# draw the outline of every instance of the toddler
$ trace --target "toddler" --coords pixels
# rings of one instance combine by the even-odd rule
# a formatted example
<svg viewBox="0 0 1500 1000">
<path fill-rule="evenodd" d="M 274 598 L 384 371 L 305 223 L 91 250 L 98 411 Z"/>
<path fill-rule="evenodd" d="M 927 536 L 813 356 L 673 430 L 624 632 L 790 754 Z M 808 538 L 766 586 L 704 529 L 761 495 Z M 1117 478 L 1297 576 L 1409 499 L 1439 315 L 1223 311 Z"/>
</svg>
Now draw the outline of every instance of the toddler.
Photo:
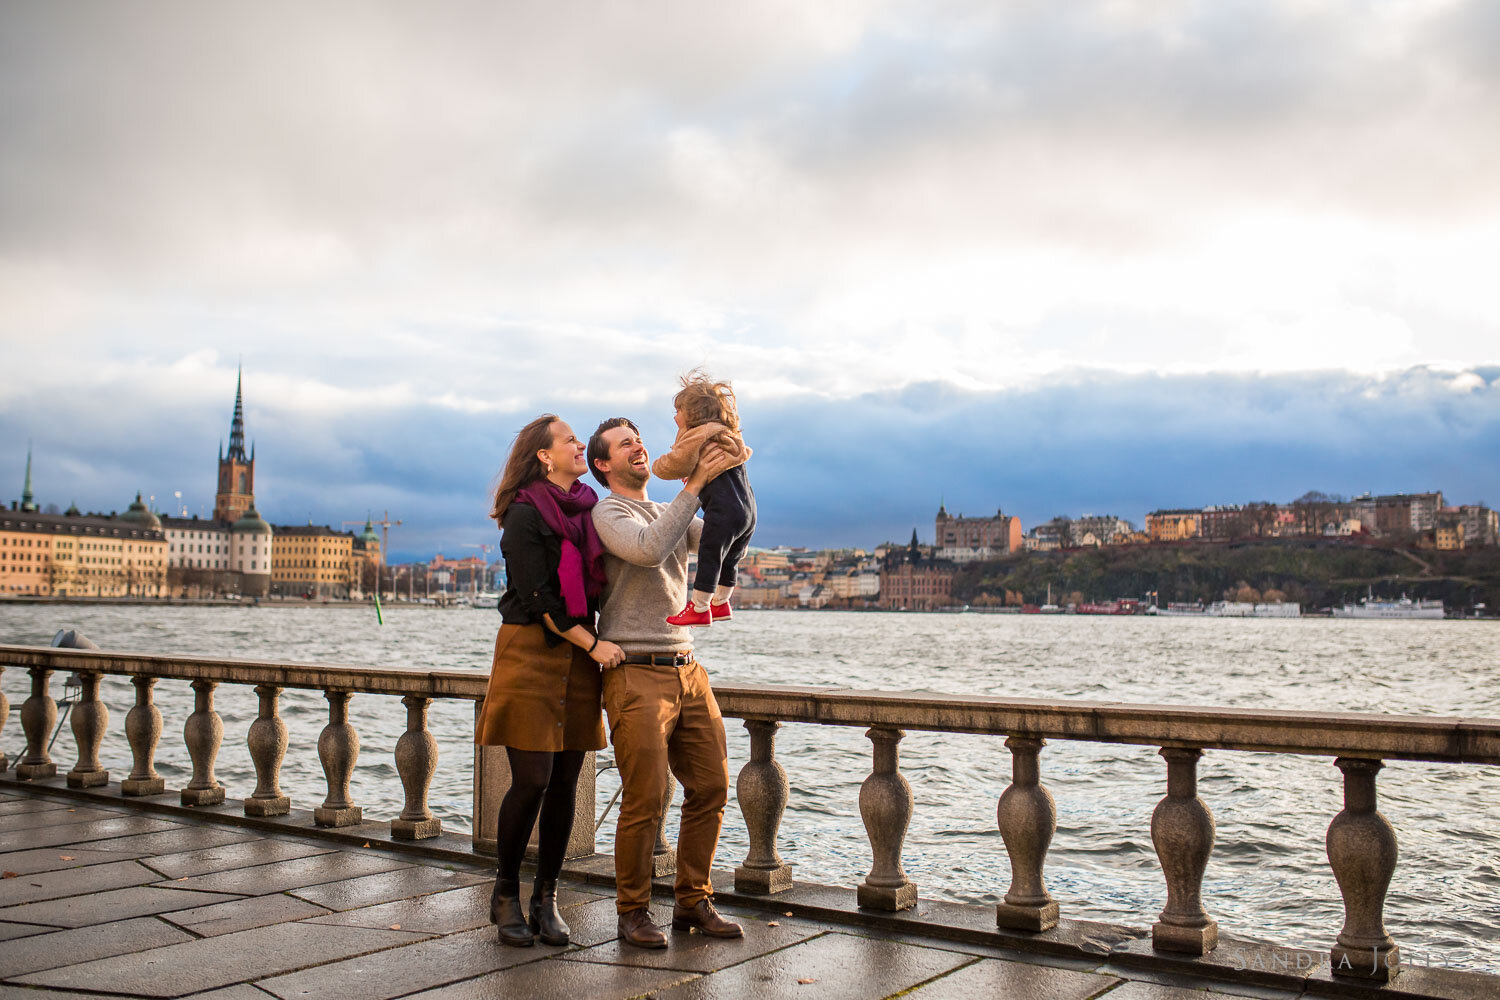
<svg viewBox="0 0 1500 1000">
<path fill-rule="evenodd" d="M 704 521 L 698 549 L 697 571 L 683 611 L 666 619 L 673 626 L 704 626 L 733 617 L 729 603 L 736 580 L 737 563 L 746 553 L 756 522 L 756 502 L 744 462 L 716 477 L 701 490 L 700 499 Z M 714 440 L 732 456 L 748 460 L 751 452 L 742 439 L 733 389 L 728 382 L 716 382 L 697 369 L 681 379 L 682 388 L 674 398 L 675 418 L 679 430 L 671 450 L 653 462 L 652 473 L 662 479 L 682 479 L 690 475 L 704 446 Z"/>
</svg>

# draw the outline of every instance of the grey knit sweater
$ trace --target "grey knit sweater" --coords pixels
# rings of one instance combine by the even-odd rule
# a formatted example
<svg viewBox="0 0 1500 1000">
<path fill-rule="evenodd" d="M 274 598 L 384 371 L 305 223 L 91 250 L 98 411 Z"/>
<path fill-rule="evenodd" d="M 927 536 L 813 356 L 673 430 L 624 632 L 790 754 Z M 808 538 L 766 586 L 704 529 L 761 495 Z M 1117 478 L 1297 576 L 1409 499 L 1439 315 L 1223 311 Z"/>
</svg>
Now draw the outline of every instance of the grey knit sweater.
<svg viewBox="0 0 1500 1000">
<path fill-rule="evenodd" d="M 665 618 L 682 610 L 687 598 L 686 564 L 689 553 L 697 550 L 703 522 L 694 516 L 698 508 L 698 498 L 684 491 L 669 504 L 629 499 L 611 492 L 593 508 L 593 520 L 607 553 L 605 560 L 606 583 L 598 626 L 600 638 L 619 644 L 627 653 L 690 652 L 693 646 L 690 629 L 668 625 Z"/>
</svg>

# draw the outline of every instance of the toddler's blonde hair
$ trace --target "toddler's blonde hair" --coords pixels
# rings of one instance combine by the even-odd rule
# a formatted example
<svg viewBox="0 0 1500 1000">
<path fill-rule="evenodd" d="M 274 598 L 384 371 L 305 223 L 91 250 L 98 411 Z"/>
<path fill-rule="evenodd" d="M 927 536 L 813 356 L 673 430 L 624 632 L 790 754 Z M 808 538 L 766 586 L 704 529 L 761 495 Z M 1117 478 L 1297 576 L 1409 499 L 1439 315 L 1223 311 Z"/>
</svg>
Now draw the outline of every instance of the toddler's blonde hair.
<svg viewBox="0 0 1500 1000">
<path fill-rule="evenodd" d="M 679 379 L 682 387 L 673 400 L 674 406 L 683 412 L 687 427 L 694 427 L 711 422 L 719 422 L 735 433 L 740 429 L 734 392 L 730 383 L 726 381 L 715 381 L 701 369 L 694 369 Z"/>
</svg>

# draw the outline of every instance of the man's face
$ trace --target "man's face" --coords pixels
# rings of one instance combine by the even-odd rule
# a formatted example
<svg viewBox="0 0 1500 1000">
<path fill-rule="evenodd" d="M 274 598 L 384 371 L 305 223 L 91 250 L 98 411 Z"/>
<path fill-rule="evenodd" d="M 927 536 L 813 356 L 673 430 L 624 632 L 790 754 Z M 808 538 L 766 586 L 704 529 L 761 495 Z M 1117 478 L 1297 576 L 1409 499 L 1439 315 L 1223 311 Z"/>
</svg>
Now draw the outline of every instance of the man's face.
<svg viewBox="0 0 1500 1000">
<path fill-rule="evenodd" d="M 612 488 L 621 486 L 631 489 L 637 489 L 645 485 L 650 477 L 649 457 L 646 448 L 637 433 L 628 426 L 618 426 L 605 431 L 601 438 L 607 447 L 605 463 L 607 468 L 602 469 Z"/>
</svg>

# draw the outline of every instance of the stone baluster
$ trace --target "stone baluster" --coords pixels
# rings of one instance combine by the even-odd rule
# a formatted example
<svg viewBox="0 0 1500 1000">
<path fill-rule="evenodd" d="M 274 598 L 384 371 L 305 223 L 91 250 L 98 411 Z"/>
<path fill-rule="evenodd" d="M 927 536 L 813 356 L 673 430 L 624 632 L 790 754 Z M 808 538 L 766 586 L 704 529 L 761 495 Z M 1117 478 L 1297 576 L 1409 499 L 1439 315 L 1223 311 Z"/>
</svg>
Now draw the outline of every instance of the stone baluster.
<svg viewBox="0 0 1500 1000">
<path fill-rule="evenodd" d="M 99 753 L 108 725 L 109 715 L 107 707 L 99 698 L 101 675 L 97 672 L 85 671 L 77 673 L 81 686 L 81 696 L 70 714 L 70 726 L 78 753 L 78 761 L 65 778 L 69 788 L 86 788 L 107 785 L 109 781 L 109 771 L 103 767 L 99 759 Z"/>
<path fill-rule="evenodd" d="M 199 678 L 191 683 L 195 696 L 195 709 L 185 722 L 184 738 L 193 766 L 192 780 L 180 793 L 181 804 L 185 806 L 204 806 L 221 804 L 225 798 L 225 788 L 216 781 L 214 769 L 217 754 L 222 741 L 223 729 L 222 720 L 214 708 L 214 694 L 218 682 Z"/>
<path fill-rule="evenodd" d="M 1331 971 L 1336 975 L 1382 981 L 1394 980 L 1400 969 L 1399 949 L 1387 931 L 1382 917 L 1385 898 L 1397 861 L 1397 841 L 1391 825 L 1376 809 L 1376 777 L 1384 762 L 1377 759 L 1339 758 L 1334 762 L 1344 775 L 1344 809 L 1332 820 L 1326 836 L 1326 850 L 1345 905 L 1345 922 L 1330 953 Z"/>
<path fill-rule="evenodd" d="M 750 719 L 743 722 L 751 741 L 751 756 L 739 774 L 736 785 L 736 795 L 748 832 L 749 850 L 742 865 L 735 868 L 735 891 L 744 893 L 770 894 L 792 889 L 792 867 L 782 861 L 776 847 L 777 835 L 789 795 L 789 787 L 785 771 L 774 755 L 775 735 L 781 724 L 775 721 Z"/>
<path fill-rule="evenodd" d="M 55 776 L 57 768 L 48 751 L 48 741 L 57 721 L 57 706 L 48 689 L 51 669 L 34 667 L 28 669 L 31 679 L 31 694 L 21 707 L 21 721 L 27 744 L 26 751 L 16 768 L 16 777 L 21 780 L 32 780 Z"/>
<path fill-rule="evenodd" d="M 676 851 L 666 840 L 666 827 L 668 814 L 672 804 L 677 786 L 676 780 L 668 767 L 656 834 L 656 840 L 653 849 L 653 877 L 676 874 Z"/>
<path fill-rule="evenodd" d="M 872 847 L 873 865 L 865 880 L 857 888 L 857 905 L 864 908 L 897 911 L 916 906 L 917 888 L 907 877 L 901 863 L 903 841 L 913 812 L 914 801 L 909 782 L 899 773 L 899 742 L 905 735 L 903 730 L 874 726 L 865 735 L 873 742 L 873 769 L 862 785 L 859 796 L 860 812 Z"/>
<path fill-rule="evenodd" d="M 131 680 L 136 692 L 136 702 L 127 714 L 125 724 L 126 736 L 132 752 L 133 766 L 130 775 L 121 782 L 121 793 L 126 796 L 140 796 L 160 794 L 165 791 L 165 781 L 154 769 L 154 756 L 163 728 L 162 715 L 153 702 L 153 689 L 157 678 L 145 675 L 133 675 Z"/>
<path fill-rule="evenodd" d="M 259 712 L 256 720 L 250 725 L 247 736 L 248 751 L 256 771 L 256 787 L 251 796 L 243 800 L 244 815 L 263 817 L 287 814 L 290 810 L 290 798 L 279 788 L 279 773 L 288 744 L 288 729 L 279 715 L 279 696 L 282 688 L 272 685 L 257 685 L 255 691 L 259 700 Z"/>
<path fill-rule="evenodd" d="M 1164 747 L 1158 752 L 1168 763 L 1168 793 L 1154 809 L 1151 824 L 1152 838 L 1167 885 L 1167 903 L 1153 927 L 1152 945 L 1154 949 L 1200 955 L 1215 949 L 1218 941 L 1217 923 L 1201 905 L 1202 881 L 1214 844 L 1215 823 L 1211 812 L 1197 794 L 1197 765 L 1203 751 L 1195 748 Z"/>
<path fill-rule="evenodd" d="M 4 727 L 8 719 L 9 701 L 4 692 L 0 689 L 0 736 L 3 736 Z M 0 749 L 0 774 L 8 769 L 9 765 L 8 757 Z M 0 677 L 3 677 L 5 666 L 0 664 Z"/>
<path fill-rule="evenodd" d="M 327 795 L 322 805 L 314 809 L 314 820 L 318 826 L 338 827 L 356 825 L 362 822 L 362 807 L 355 805 L 351 798 L 350 780 L 358 755 L 360 744 L 357 732 L 347 719 L 347 711 L 352 692 L 331 690 L 324 693 L 329 705 L 330 720 L 320 734 L 318 742 L 319 755 L 326 778 Z"/>
<path fill-rule="evenodd" d="M 439 752 L 438 743 L 427 727 L 427 716 L 431 698 L 417 696 L 407 696 L 401 699 L 407 710 L 407 728 L 395 747 L 396 766 L 404 788 L 405 802 L 400 817 L 391 821 L 391 832 L 394 839 L 415 840 L 436 837 L 442 833 L 441 820 L 433 816 L 427 802 L 429 787 L 437 767 Z"/>
<path fill-rule="evenodd" d="M 1005 745 L 1011 751 L 1013 779 L 1001 796 L 997 806 L 997 823 L 1005 845 L 1012 872 L 1011 885 L 996 909 L 997 926 L 1030 931 L 1042 931 L 1058 926 L 1060 907 L 1045 888 L 1043 871 L 1046 854 L 1056 830 L 1057 814 L 1053 795 L 1039 782 L 1039 754 L 1046 741 L 1033 737 L 1009 737 Z"/>
</svg>

